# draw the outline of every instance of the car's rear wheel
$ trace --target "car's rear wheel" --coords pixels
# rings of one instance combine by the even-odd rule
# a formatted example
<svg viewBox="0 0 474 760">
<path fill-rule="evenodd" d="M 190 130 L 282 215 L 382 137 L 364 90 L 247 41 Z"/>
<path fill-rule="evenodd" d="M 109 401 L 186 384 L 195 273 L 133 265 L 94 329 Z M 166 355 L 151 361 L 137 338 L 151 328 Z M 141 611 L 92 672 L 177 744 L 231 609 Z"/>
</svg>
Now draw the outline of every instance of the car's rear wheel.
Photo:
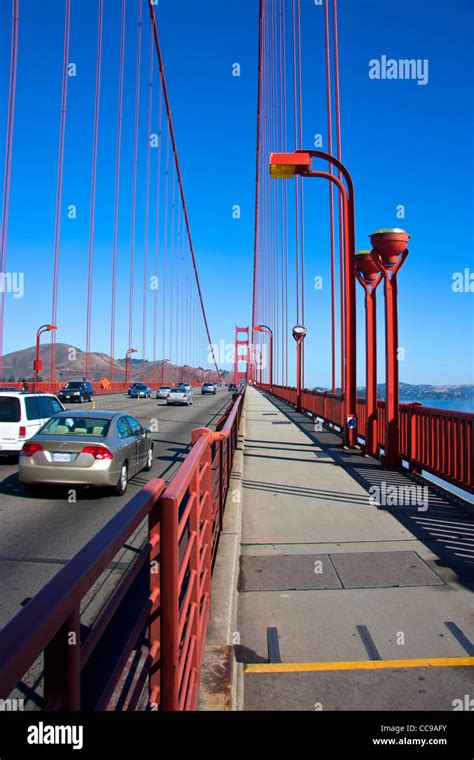
<svg viewBox="0 0 474 760">
<path fill-rule="evenodd" d="M 116 485 L 113 489 L 114 494 L 118 496 L 122 496 L 126 492 L 128 484 L 128 466 L 125 461 L 122 465 L 119 478 Z"/>
<path fill-rule="evenodd" d="M 145 467 L 143 469 L 148 472 L 151 471 L 153 463 L 153 459 L 154 449 L 153 445 L 151 445 L 148 453 Z"/>
</svg>

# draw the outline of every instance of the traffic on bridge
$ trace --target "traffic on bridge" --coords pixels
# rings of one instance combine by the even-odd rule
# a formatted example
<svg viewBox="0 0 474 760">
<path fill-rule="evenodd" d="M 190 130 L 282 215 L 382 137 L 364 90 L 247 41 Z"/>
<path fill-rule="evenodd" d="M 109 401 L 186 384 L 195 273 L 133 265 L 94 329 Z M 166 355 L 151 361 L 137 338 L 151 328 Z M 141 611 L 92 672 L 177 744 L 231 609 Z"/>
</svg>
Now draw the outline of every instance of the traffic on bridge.
<svg viewBox="0 0 474 760">
<path fill-rule="evenodd" d="M 93 757 L 102 746 L 122 758 L 163 743 L 199 748 L 196 728 L 254 729 L 267 754 L 283 728 L 308 732 L 317 750 L 387 755 L 413 747 L 422 757 L 473 757 L 468 713 L 474 710 L 474 359 L 472 199 L 473 5 L 469 0 L 427 4 L 420 0 L 249 0 L 238 4 L 207 0 L 0 0 L 0 758 L 72 752 Z"/>
</svg>

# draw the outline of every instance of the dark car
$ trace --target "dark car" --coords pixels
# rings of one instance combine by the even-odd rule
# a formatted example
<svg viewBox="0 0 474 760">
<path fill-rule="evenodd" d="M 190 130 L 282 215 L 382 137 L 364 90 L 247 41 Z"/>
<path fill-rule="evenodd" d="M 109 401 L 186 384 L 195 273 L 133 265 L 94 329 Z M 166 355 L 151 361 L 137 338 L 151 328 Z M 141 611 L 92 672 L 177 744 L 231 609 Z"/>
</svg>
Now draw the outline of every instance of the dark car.
<svg viewBox="0 0 474 760">
<path fill-rule="evenodd" d="M 212 383 L 204 383 L 201 388 L 201 393 L 202 395 L 206 394 L 210 394 L 215 395 L 216 393 L 216 385 Z"/>
<path fill-rule="evenodd" d="M 130 390 L 130 398 L 151 398 L 152 389 L 148 385 L 140 383 L 135 383 Z"/>
<path fill-rule="evenodd" d="M 228 389 L 229 392 L 238 392 L 238 386 L 235 384 L 229 384 Z"/>
<path fill-rule="evenodd" d="M 87 381 L 72 381 L 67 383 L 65 387 L 59 391 L 57 395 L 60 401 L 65 402 L 76 402 L 81 403 L 92 400 L 93 392 L 92 384 Z"/>
</svg>

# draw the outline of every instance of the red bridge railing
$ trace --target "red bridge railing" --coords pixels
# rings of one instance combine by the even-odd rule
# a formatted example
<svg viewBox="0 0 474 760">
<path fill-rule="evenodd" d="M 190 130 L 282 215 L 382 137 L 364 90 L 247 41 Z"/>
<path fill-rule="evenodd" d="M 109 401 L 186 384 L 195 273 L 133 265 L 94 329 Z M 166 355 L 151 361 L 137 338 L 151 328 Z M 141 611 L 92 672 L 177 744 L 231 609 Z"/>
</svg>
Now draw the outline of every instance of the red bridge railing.
<svg viewBox="0 0 474 760">
<path fill-rule="evenodd" d="M 417 403 L 400 403 L 400 444 L 402 456 L 412 472 L 424 470 L 470 493 L 474 493 L 474 414 L 427 407 Z M 301 397 L 302 409 L 324 420 L 324 422 L 340 430 L 343 424 L 343 396 L 327 392 L 304 390 Z M 386 407 L 384 401 L 379 401 L 377 412 L 377 443 L 379 451 L 383 449 L 386 423 Z M 366 419 L 366 400 L 358 397 L 357 402 L 358 436 L 364 441 Z M 273 395 L 296 406 L 296 389 L 273 385 Z M 257 385 L 264 391 L 269 391 L 268 384 Z"/>
<path fill-rule="evenodd" d="M 192 449 L 168 487 L 161 478 L 150 481 L 0 632 L 0 699 L 6 699 L 16 687 L 23 692 L 22 679 L 37 659 L 43 655 L 43 695 L 39 702 L 44 710 L 113 709 L 147 709 L 188 710 L 197 708 L 201 664 L 210 612 L 212 566 L 220 533 L 244 396 L 243 392 L 235 395 L 216 432 L 205 428 L 194 431 Z M 147 542 L 126 570 L 90 629 L 81 624 L 81 602 L 134 533 L 147 519 L 148 523 Z M 104 673 L 98 674 L 101 663 L 110 656 L 110 646 L 115 648 L 113 662 Z M 117 617 L 121 614 L 128 624 L 125 634 L 117 635 Z M 139 653 L 142 664 L 131 673 L 131 664 Z M 148 678 L 148 696 L 142 699 Z"/>
</svg>

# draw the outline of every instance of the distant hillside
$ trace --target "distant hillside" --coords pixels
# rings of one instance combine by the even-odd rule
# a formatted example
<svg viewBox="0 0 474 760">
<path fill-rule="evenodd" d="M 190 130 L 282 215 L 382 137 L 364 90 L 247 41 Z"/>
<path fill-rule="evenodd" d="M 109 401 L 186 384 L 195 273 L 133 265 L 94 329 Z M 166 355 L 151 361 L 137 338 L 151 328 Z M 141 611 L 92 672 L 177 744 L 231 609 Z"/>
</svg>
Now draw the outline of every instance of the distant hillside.
<svg viewBox="0 0 474 760">
<path fill-rule="evenodd" d="M 444 385 L 414 384 L 400 383 L 400 401 L 411 400 L 419 401 L 430 400 L 466 400 L 474 398 L 474 385 Z M 385 384 L 378 384 L 378 398 L 385 399 L 386 388 Z M 358 389 L 358 395 L 365 396 L 365 387 Z"/>
<path fill-rule="evenodd" d="M 56 343 L 56 380 L 60 382 L 79 379 L 85 376 L 86 368 L 86 353 L 78 348 L 62 343 Z M 35 345 L 22 350 L 3 355 L 0 381 L 12 382 L 24 379 L 33 380 L 33 364 L 36 354 Z M 114 369 L 114 380 L 120 382 L 125 380 L 125 359 L 114 360 L 112 365 L 110 356 L 104 353 L 92 352 L 90 356 L 90 380 L 98 381 L 105 377 L 110 378 L 111 374 L 111 365 Z M 186 365 L 183 367 L 167 363 L 164 368 L 164 374 L 165 380 L 175 383 L 181 380 L 185 381 L 195 369 Z M 162 361 L 152 362 L 147 361 L 145 365 L 145 382 L 161 382 L 162 372 Z M 43 362 L 43 369 L 39 376 L 44 380 L 49 380 L 50 358 L 50 344 L 46 343 L 41 346 L 40 355 Z M 131 362 L 130 367 L 129 379 L 136 381 L 142 380 L 142 362 L 136 359 Z M 202 370 L 204 380 L 210 374 L 211 370 Z M 222 371 L 223 378 L 229 373 Z"/>
</svg>

